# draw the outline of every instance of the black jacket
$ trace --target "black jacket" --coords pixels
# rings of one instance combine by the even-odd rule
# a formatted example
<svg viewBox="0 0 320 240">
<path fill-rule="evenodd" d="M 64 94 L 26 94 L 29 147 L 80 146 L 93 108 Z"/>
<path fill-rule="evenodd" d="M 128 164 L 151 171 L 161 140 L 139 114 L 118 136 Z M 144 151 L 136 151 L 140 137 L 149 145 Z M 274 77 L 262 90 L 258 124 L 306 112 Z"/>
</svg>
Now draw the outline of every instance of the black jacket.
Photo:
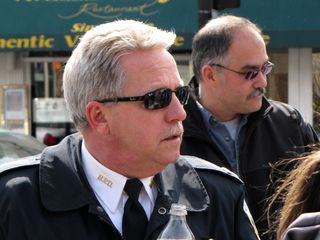
<svg viewBox="0 0 320 240">
<path fill-rule="evenodd" d="M 267 197 L 270 197 L 273 192 L 272 187 L 268 187 L 270 180 L 270 164 L 273 164 L 279 160 L 294 157 L 307 151 L 307 145 L 317 142 L 319 141 L 312 127 L 303 120 L 299 112 L 287 104 L 268 100 L 264 98 L 262 107 L 259 111 L 249 115 L 245 131 L 245 139 L 243 144 L 240 148 L 240 158 L 239 162 L 240 178 L 245 182 L 247 197 L 247 202 L 256 224 L 258 230 L 262 233 L 268 230 L 266 219 L 264 214 L 266 210 L 265 206 Z M 188 116 L 184 122 L 184 132 L 183 141 L 181 147 L 181 154 L 193 155 L 207 160 L 213 163 L 230 169 L 230 166 L 226 158 L 211 139 L 204 124 L 203 119 L 194 99 L 190 98 L 188 103 L 185 107 Z"/>
<path fill-rule="evenodd" d="M 79 133 L 66 138 L 58 145 L 45 149 L 40 158 L 40 162 L 34 158 L 18 161 L 15 167 L 4 165 L 0 167 L 0 240 L 22 240 L 26 239 L 39 240 L 67 239 L 88 240 L 111 240 L 123 239 L 116 229 L 94 195 L 86 179 L 81 166 L 81 137 Z M 187 221 L 197 239 L 207 239 L 244 240 L 257 239 L 249 217 L 244 210 L 244 194 L 242 182 L 228 171 L 200 159 L 185 156 L 180 158 L 176 163 L 170 165 L 154 178 L 158 188 L 158 194 L 153 212 L 149 222 L 146 239 L 155 239 L 168 221 L 168 213 L 171 203 L 178 202 L 186 205 L 188 210 Z"/>
</svg>

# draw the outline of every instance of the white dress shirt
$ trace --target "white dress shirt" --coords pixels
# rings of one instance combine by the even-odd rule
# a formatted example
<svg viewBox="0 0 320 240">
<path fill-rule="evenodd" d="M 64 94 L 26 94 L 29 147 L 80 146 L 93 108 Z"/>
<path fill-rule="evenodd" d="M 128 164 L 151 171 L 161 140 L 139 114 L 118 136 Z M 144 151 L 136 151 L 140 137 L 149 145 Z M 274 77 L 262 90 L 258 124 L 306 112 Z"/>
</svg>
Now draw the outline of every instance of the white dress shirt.
<svg viewBox="0 0 320 240">
<path fill-rule="evenodd" d="M 85 145 L 85 142 L 83 141 L 81 150 L 82 160 L 82 165 L 87 178 L 90 185 L 93 191 L 99 202 L 109 216 L 116 228 L 122 233 L 122 218 L 125 204 L 128 198 L 127 194 L 124 191 L 124 187 L 128 177 L 126 177 L 109 169 L 96 160 L 89 152 Z M 143 187 L 140 193 L 139 197 L 139 201 L 143 207 L 149 220 L 153 210 L 157 193 L 156 187 L 153 183 L 153 176 L 141 179 L 140 179 L 143 184 Z"/>
</svg>

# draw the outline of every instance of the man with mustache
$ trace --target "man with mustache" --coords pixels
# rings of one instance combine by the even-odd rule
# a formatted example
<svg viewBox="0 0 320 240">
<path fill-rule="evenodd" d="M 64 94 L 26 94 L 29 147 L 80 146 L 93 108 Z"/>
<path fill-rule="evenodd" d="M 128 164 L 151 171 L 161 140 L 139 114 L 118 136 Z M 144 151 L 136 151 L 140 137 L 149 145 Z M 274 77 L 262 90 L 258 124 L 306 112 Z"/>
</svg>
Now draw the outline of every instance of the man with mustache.
<svg viewBox="0 0 320 240">
<path fill-rule="evenodd" d="M 307 151 L 307 146 L 319 141 L 316 134 L 310 125 L 304 121 L 297 110 L 286 104 L 266 99 L 264 94 L 267 83 L 267 75 L 271 72 L 273 65 L 269 60 L 261 31 L 255 24 L 244 18 L 228 15 L 224 15 L 211 20 L 194 36 L 192 47 L 192 56 L 194 75 L 190 83 L 193 90 L 193 96 L 185 107 L 188 116 L 184 122 L 185 130 L 181 147 L 181 153 L 200 157 L 218 165 L 223 166 L 237 174 L 245 183 L 248 205 L 261 235 L 269 229 L 264 213 L 266 209 L 266 200 L 273 191 L 273 187 L 268 187 L 270 183 L 270 165 L 282 159 L 291 157 Z M 266 234 L 264 239 L 271 239 Z"/>
<path fill-rule="evenodd" d="M 189 96 L 188 86 L 183 86 L 175 61 L 168 49 L 174 42 L 175 34 L 137 21 L 129 20 L 121 20 L 103 24 L 87 32 L 73 52 L 65 67 L 63 78 L 64 96 L 73 121 L 80 132 L 67 137 L 59 144 L 45 149 L 38 159 L 20 160 L 15 167 L 0 165 L 0 240 L 48 239 L 67 240 L 71 239 L 84 240 L 155 240 L 164 228 L 169 219 L 169 210 L 172 203 L 184 204 L 188 210 L 187 221 L 196 239 L 251 240 L 259 240 L 245 204 L 243 184 L 239 178 L 213 164 L 195 157 L 179 156 L 183 130 L 182 123 L 186 116 L 183 106 L 187 103 Z"/>
</svg>

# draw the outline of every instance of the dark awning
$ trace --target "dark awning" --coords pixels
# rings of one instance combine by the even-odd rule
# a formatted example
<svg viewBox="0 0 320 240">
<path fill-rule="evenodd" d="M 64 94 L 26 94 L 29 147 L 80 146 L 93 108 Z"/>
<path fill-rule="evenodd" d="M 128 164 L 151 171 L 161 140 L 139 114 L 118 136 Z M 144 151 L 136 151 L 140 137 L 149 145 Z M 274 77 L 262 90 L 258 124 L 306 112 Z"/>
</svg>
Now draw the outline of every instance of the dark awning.
<svg viewBox="0 0 320 240">
<path fill-rule="evenodd" d="M 263 32 L 269 39 L 268 47 L 273 48 L 316 48 L 320 47 L 320 19 L 319 15 L 320 5 L 320 1 L 316 0 L 241 0 L 241 4 L 240 8 L 234 9 L 227 9 L 222 12 L 225 13 L 232 13 L 236 15 L 246 17 L 259 25 L 263 30 Z"/>
<path fill-rule="evenodd" d="M 173 29 L 177 34 L 176 44 L 173 49 L 178 50 L 190 50 L 192 38 L 198 29 L 198 0 L 193 0 L 7 0 L 0 3 L 0 51 L 67 51 L 72 50 L 82 34 L 96 25 L 118 19 L 135 19 L 143 21 L 164 29 Z M 240 8 L 232 9 L 227 9 L 216 14 L 230 13 L 248 18 L 260 26 L 269 41 L 267 47 L 276 48 L 320 48 L 320 18 L 318 12 L 320 8 L 320 1 L 310 0 L 270 0 L 266 1 L 252 0 L 241 0 Z"/>
</svg>

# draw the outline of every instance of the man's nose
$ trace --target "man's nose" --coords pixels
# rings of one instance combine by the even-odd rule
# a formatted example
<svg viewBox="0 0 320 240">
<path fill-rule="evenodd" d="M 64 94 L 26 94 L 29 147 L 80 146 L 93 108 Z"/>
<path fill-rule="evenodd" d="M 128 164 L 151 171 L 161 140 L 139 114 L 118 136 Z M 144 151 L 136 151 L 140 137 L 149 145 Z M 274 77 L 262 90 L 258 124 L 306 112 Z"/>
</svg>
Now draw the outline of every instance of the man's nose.
<svg viewBox="0 0 320 240">
<path fill-rule="evenodd" d="M 168 121 L 183 121 L 186 117 L 186 113 L 184 109 L 182 104 L 181 104 L 179 100 L 175 94 L 174 95 L 173 93 L 171 102 L 168 107 Z"/>
</svg>

